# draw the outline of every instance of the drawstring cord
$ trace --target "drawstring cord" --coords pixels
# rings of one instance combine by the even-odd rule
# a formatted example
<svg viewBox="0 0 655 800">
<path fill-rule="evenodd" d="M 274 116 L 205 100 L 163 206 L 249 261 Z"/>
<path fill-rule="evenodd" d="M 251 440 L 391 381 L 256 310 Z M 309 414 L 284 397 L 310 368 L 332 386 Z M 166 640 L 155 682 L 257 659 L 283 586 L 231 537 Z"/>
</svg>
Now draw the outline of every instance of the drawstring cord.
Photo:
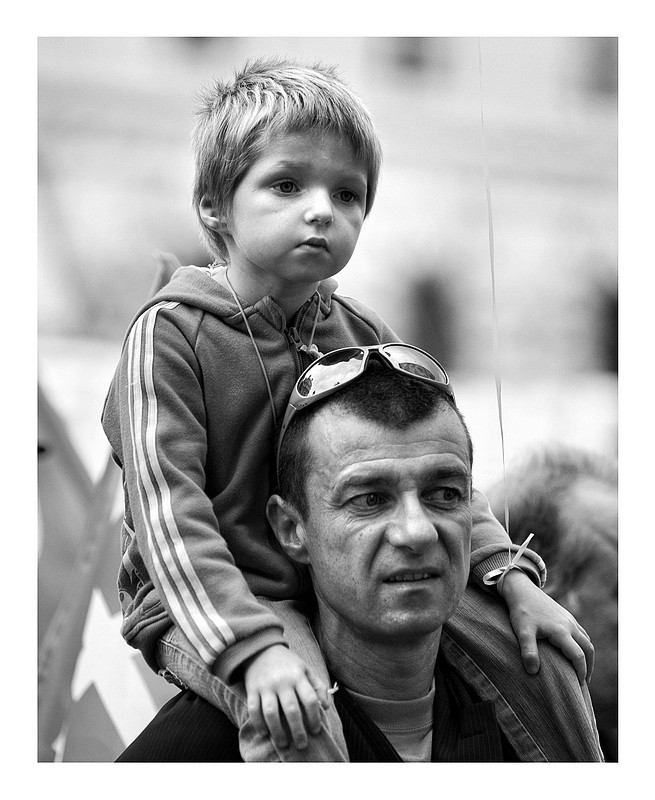
<svg viewBox="0 0 655 800">
<path fill-rule="evenodd" d="M 492 570 L 486 573 L 483 578 L 483 583 L 488 586 L 496 585 L 499 592 L 501 591 L 505 579 L 508 573 L 513 569 L 518 569 L 522 571 L 518 563 L 524 552 L 527 548 L 534 534 L 530 533 L 513 557 L 505 567 Z"/>
<path fill-rule="evenodd" d="M 225 266 L 225 276 L 226 282 L 238 307 L 247 330 L 254 348 L 265 382 L 269 398 L 270 405 L 273 418 L 274 430 L 277 430 L 277 416 L 271 387 L 267 372 L 246 316 L 240 301 L 229 280 L 227 266 Z"/>
<path fill-rule="evenodd" d="M 313 342 L 315 332 L 318 320 L 320 309 L 320 295 L 316 291 L 316 297 L 317 303 L 315 316 L 309 342 L 307 345 L 302 342 L 296 328 L 289 328 L 289 337 L 292 341 L 298 351 L 307 354 L 313 360 L 320 358 L 323 354 L 319 351 L 317 346 Z"/>
<path fill-rule="evenodd" d="M 209 266 L 210 277 L 215 277 L 215 269 L 224 268 L 225 281 L 238 307 L 255 351 L 267 389 L 275 431 L 278 425 L 277 416 L 270 381 L 263 361 L 243 307 L 229 279 L 227 264 L 223 264 L 215 262 Z M 313 341 L 318 321 L 320 310 L 320 294 L 316 290 L 316 311 L 308 346 L 299 340 L 294 342 L 297 349 L 305 353 L 314 360 L 322 355 Z"/>
<path fill-rule="evenodd" d="M 300 349 L 307 353 L 311 357 L 315 360 L 323 356 L 323 354 L 319 351 L 317 347 L 313 342 L 319 316 L 320 308 L 320 296 L 317 290 L 316 292 L 317 306 L 309 342 L 309 346 L 302 345 Z"/>
</svg>

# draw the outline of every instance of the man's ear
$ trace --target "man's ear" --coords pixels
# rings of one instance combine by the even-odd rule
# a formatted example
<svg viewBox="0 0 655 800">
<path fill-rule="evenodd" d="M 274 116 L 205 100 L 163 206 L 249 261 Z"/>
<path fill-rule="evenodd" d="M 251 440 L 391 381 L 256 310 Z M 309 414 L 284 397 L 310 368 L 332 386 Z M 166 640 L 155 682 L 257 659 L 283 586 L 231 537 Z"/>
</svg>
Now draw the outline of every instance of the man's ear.
<svg viewBox="0 0 655 800">
<path fill-rule="evenodd" d="M 267 518 L 278 541 L 286 554 L 294 561 L 305 564 L 310 563 L 305 543 L 306 535 L 302 518 L 295 508 L 276 494 L 270 497 L 267 506 Z"/>
<path fill-rule="evenodd" d="M 219 233 L 223 233 L 227 232 L 227 220 L 224 214 L 218 212 L 211 198 L 207 195 L 203 195 L 199 205 L 199 212 L 202 220 L 206 227 Z"/>
</svg>

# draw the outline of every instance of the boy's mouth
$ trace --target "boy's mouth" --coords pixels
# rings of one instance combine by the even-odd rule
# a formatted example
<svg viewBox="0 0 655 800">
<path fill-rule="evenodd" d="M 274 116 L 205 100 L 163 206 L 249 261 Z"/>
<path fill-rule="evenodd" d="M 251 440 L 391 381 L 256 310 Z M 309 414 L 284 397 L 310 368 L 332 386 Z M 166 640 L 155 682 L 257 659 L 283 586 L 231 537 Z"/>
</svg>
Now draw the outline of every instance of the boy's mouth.
<svg viewBox="0 0 655 800">
<path fill-rule="evenodd" d="M 327 240 L 323 238 L 317 237 L 312 237 L 302 242 L 301 246 L 305 246 L 314 249 L 322 249 L 328 251 L 329 249 Z"/>
</svg>

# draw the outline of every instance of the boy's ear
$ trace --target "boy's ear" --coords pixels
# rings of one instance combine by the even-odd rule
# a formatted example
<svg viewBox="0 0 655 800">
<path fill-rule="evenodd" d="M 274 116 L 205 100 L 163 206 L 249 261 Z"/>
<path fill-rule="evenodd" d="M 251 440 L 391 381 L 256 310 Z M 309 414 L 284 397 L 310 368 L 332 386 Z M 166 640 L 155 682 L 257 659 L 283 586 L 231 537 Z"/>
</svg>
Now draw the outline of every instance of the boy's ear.
<svg viewBox="0 0 655 800">
<path fill-rule="evenodd" d="M 266 511 L 268 520 L 278 541 L 286 554 L 294 561 L 305 564 L 309 563 L 309 558 L 306 547 L 306 534 L 304 524 L 300 515 L 293 506 L 276 494 L 269 498 Z"/>
<path fill-rule="evenodd" d="M 200 216 L 204 224 L 209 228 L 220 233 L 226 232 L 227 228 L 227 221 L 224 214 L 219 213 L 215 207 L 211 198 L 207 195 L 203 195 L 199 205 Z"/>
</svg>

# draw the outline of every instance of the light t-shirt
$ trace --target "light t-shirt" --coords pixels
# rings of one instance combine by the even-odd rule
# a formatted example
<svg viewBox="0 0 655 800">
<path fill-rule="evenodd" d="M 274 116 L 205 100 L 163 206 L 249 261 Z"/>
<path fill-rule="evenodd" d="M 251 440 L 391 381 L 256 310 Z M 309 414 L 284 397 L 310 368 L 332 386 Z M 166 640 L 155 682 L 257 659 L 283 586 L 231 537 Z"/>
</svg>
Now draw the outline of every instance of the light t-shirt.
<svg viewBox="0 0 655 800">
<path fill-rule="evenodd" d="M 434 679 L 430 691 L 424 697 L 402 701 L 381 699 L 362 695 L 349 689 L 348 691 L 375 724 L 389 740 L 404 762 L 430 762 L 432 749 L 433 711 L 435 686 Z"/>
</svg>

